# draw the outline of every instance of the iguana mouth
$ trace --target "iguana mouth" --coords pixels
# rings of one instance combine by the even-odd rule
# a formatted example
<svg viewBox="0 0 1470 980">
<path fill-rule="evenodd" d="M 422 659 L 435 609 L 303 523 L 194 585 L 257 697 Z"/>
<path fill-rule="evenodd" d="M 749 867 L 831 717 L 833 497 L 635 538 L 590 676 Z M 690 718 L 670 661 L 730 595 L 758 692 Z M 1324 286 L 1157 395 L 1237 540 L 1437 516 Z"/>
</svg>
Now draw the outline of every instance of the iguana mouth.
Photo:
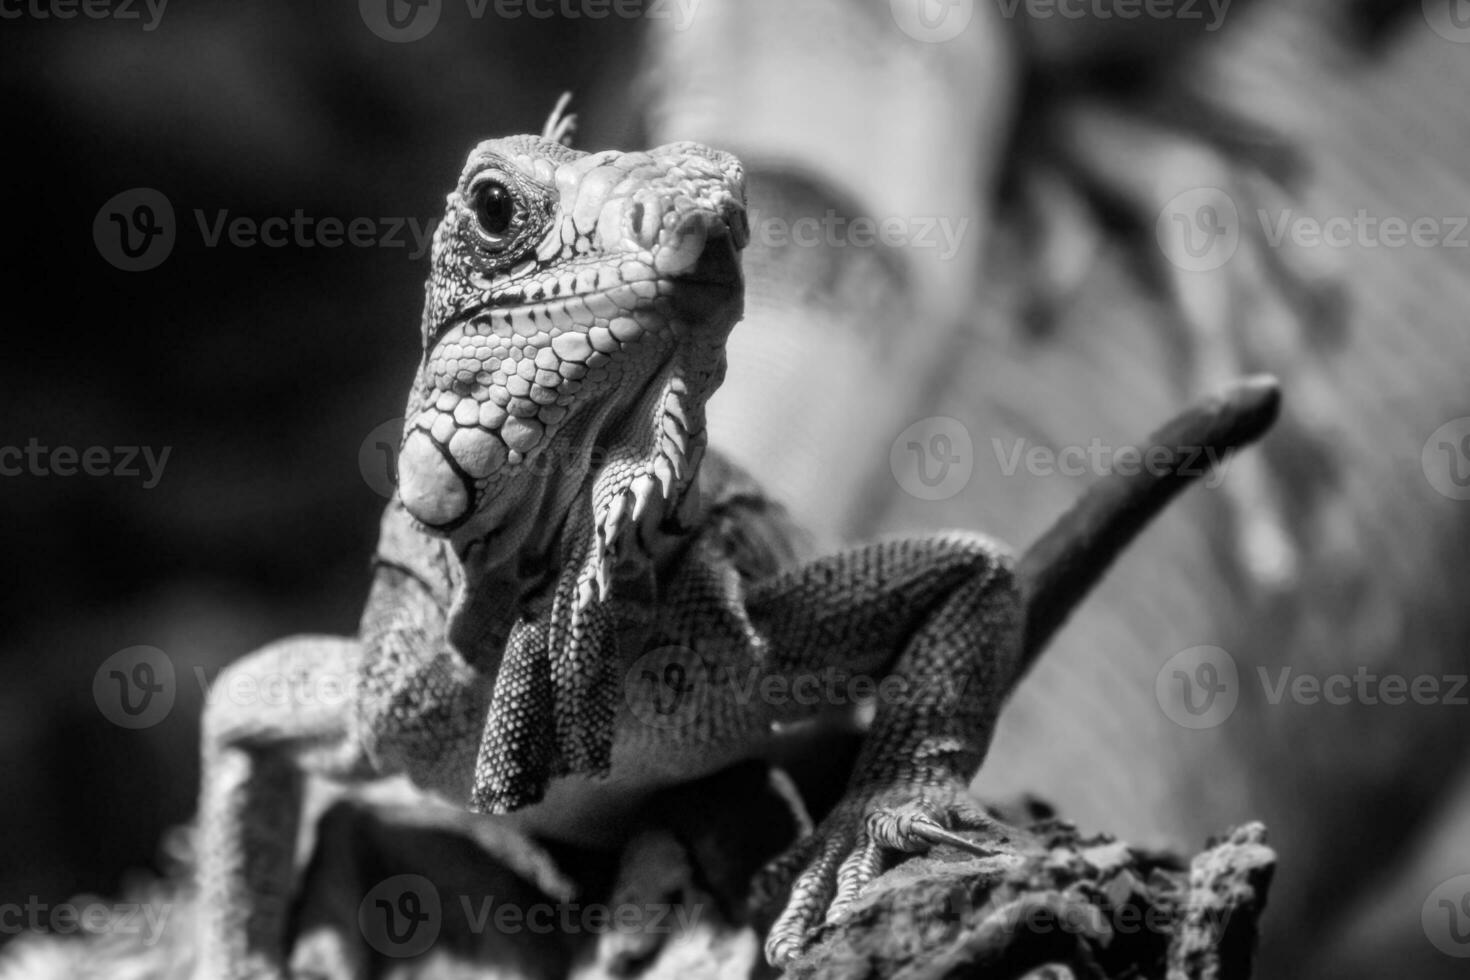
<svg viewBox="0 0 1470 980">
<path fill-rule="evenodd" d="M 511 330 L 518 320 L 550 325 L 571 314 L 570 309 L 575 302 L 587 307 L 616 302 L 631 289 L 651 311 L 657 298 L 668 297 L 685 315 L 697 317 L 703 308 L 727 300 L 742 285 L 735 245 L 728 236 L 714 242 L 691 273 L 674 277 L 652 277 L 616 282 L 608 286 L 580 292 L 549 294 L 543 286 L 536 289 L 525 286 L 499 291 L 445 323 L 431 339 L 431 346 L 440 344 L 458 327 L 468 324 Z M 621 271 L 612 263 L 589 264 L 589 269 L 616 275 Z M 637 307 L 617 312 L 639 312 Z"/>
<path fill-rule="evenodd" d="M 412 467 L 403 500 L 428 531 L 449 534 L 471 521 L 491 493 L 505 493 L 515 472 L 532 470 L 550 453 L 550 468 L 564 470 L 596 449 L 610 451 L 609 432 L 616 435 L 614 442 L 643 441 L 647 457 L 641 481 L 628 487 L 639 502 L 639 519 L 651 500 L 647 486 L 656 484 L 667 499 L 687 477 L 692 450 L 702 444 L 705 387 L 711 375 L 723 371 L 723 334 L 706 339 L 698 336 L 711 312 L 724 307 L 738 308 L 741 290 L 738 269 L 735 275 L 646 281 L 658 289 L 654 300 L 623 311 L 608 325 L 559 332 L 540 352 L 519 358 L 515 375 L 475 379 L 472 385 L 458 375 L 434 395 L 434 413 L 420 413 L 405 438 L 404 455 Z M 451 351 L 473 344 L 486 331 L 501 332 L 515 325 L 547 323 L 547 303 L 517 307 L 494 307 L 451 328 L 438 343 Z M 413 474 L 428 475 L 433 482 L 431 506 L 415 506 Z M 594 301 L 616 292 L 618 288 L 551 301 Z M 651 375 L 635 395 L 618 392 L 646 375 Z M 583 415 L 592 415 L 585 430 L 570 423 Z M 644 405 L 651 393 L 660 395 L 656 404 Z"/>
<path fill-rule="evenodd" d="M 557 397 L 533 416 L 515 413 L 519 404 L 547 389 L 549 367 L 538 367 L 530 380 L 520 373 L 520 390 L 508 399 L 500 388 L 481 400 L 474 391 L 439 403 L 438 419 L 449 409 L 456 424 L 452 429 L 438 420 L 421 420 L 404 443 L 414 474 L 427 474 L 433 482 L 431 504 L 441 509 L 416 513 L 410 493 L 403 496 L 411 511 L 431 532 L 453 533 L 483 514 L 493 526 L 515 519 L 557 520 L 535 503 L 557 496 L 556 481 L 577 481 L 580 466 L 596 471 L 593 501 L 600 534 L 598 592 L 605 596 L 625 524 L 652 529 L 666 514 L 695 472 L 704 444 L 703 403 L 723 375 L 723 336 L 703 337 L 700 322 L 710 309 L 739 305 L 739 282 L 677 282 L 669 293 L 671 318 L 652 306 L 633 309 L 632 316 L 651 336 L 617 338 L 610 329 L 598 327 L 560 335 L 551 342 L 569 356 L 556 379 Z M 498 309 L 492 320 L 510 316 Z M 473 416 L 460 405 L 473 404 Z M 628 388 L 647 377 L 638 390 Z M 461 339 L 451 332 L 446 343 Z"/>
</svg>

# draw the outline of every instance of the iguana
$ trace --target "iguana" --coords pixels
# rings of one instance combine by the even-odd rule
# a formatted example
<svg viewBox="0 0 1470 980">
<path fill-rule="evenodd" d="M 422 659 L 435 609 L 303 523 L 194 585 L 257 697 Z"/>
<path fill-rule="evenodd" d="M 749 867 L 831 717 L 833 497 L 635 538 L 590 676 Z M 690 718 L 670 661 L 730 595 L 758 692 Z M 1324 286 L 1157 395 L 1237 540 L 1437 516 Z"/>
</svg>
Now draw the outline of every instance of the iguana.
<svg viewBox="0 0 1470 980">
<path fill-rule="evenodd" d="M 1204 447 L 1220 453 L 1258 438 L 1276 417 L 1274 381 L 1253 378 L 1182 416 L 1155 437 L 1138 474 L 1108 477 L 1019 561 L 989 537 L 968 530 L 886 540 L 802 561 L 795 527 L 753 480 L 706 446 L 705 403 L 723 379 L 725 340 L 743 313 L 741 254 L 749 235 L 742 164 L 732 155 L 685 141 L 638 153 L 575 151 L 564 99 L 541 134 L 489 140 L 472 149 L 435 233 L 422 325 L 423 358 L 408 397 L 396 495 L 383 516 L 372 587 L 358 637 L 290 637 L 235 663 L 215 686 L 204 717 L 199 859 L 202 979 L 282 976 L 304 773 L 352 781 L 403 773 L 422 789 L 549 837 L 591 845 L 615 844 L 648 794 L 775 750 L 793 722 L 848 712 L 850 704 L 741 696 L 740 676 L 790 685 L 826 675 L 898 680 L 879 698 L 844 801 L 764 873 L 756 890 L 781 902 L 765 946 L 772 963 L 786 963 L 815 924 L 840 914 L 893 855 L 947 842 L 986 853 L 1003 846 L 1003 832 L 967 794 L 1004 700 L 1036 653 L 1114 556 L 1194 475 L 1183 463 Z M 229 695 L 242 682 L 273 678 L 292 692 L 342 692 L 236 704 Z M 672 691 L 682 698 L 677 724 L 653 716 L 651 701 Z"/>
</svg>

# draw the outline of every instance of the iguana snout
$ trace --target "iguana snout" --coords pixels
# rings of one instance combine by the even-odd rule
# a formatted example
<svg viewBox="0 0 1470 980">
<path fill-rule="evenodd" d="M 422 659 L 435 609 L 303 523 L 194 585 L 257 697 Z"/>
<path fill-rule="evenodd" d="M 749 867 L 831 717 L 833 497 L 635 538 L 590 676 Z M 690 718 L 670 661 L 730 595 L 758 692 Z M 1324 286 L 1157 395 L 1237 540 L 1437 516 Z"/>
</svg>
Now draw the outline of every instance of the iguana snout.
<svg viewBox="0 0 1470 980">
<path fill-rule="evenodd" d="M 545 138 L 527 136 L 483 142 L 471 152 L 436 233 L 423 325 L 424 357 L 408 405 L 399 470 L 399 497 L 412 516 L 434 534 L 464 531 L 477 537 L 530 522 L 560 529 L 575 508 L 585 508 L 609 562 L 622 532 L 646 512 L 665 513 L 692 480 L 705 444 L 704 403 L 723 378 L 725 339 L 742 312 L 743 288 L 739 254 L 748 239 L 743 172 L 736 158 L 695 143 L 678 143 L 639 153 L 582 153 Z M 605 592 L 606 574 L 595 576 Z"/>
</svg>

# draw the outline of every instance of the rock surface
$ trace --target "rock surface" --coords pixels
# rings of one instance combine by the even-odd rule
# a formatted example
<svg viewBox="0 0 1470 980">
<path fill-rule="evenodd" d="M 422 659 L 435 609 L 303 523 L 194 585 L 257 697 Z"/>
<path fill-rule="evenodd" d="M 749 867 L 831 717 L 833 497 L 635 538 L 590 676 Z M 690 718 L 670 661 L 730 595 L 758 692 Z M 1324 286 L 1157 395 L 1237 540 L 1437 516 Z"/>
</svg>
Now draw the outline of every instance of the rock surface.
<svg viewBox="0 0 1470 980">
<path fill-rule="evenodd" d="M 757 765 L 733 769 L 655 800 L 647 826 L 616 856 L 536 843 L 502 824 L 435 807 L 349 796 L 325 810 L 297 895 L 292 965 L 297 976 L 421 980 L 478 977 L 595 980 L 764 980 L 778 976 L 761 958 L 762 915 L 746 908 L 746 882 L 801 826 L 784 784 Z M 1083 980 L 1245 980 L 1251 973 L 1258 918 L 1264 908 L 1276 858 L 1259 823 L 1236 828 L 1192 860 L 1141 850 L 1104 835 L 1084 836 L 1034 803 L 993 812 L 1015 831 L 996 854 L 982 858 L 948 846 L 906 861 L 876 879 L 847 918 L 823 927 L 785 975 L 793 980 L 948 980 L 952 978 Z M 134 901 L 170 912 L 165 930 L 147 940 L 117 929 L 87 939 L 26 936 L 0 975 L 34 980 L 125 976 L 132 980 L 188 978 L 195 938 L 187 865 L 172 875 L 133 892 Z M 411 907 L 429 933 L 411 936 L 380 928 L 374 910 Z"/>
<path fill-rule="evenodd" d="M 1258 918 L 1264 907 L 1275 860 L 1259 823 L 1238 828 L 1197 856 L 1187 869 L 1174 856 L 1137 850 L 1108 836 L 1084 837 L 1064 821 L 1046 820 L 1016 836 L 1014 853 L 983 859 L 949 847 L 908 861 L 876 880 L 848 918 L 826 927 L 788 974 L 794 980 L 826 978 L 1019 978 L 1046 968 L 1063 968 L 1076 978 L 1157 978 L 1171 980 L 1241 980 L 1250 976 Z"/>
</svg>

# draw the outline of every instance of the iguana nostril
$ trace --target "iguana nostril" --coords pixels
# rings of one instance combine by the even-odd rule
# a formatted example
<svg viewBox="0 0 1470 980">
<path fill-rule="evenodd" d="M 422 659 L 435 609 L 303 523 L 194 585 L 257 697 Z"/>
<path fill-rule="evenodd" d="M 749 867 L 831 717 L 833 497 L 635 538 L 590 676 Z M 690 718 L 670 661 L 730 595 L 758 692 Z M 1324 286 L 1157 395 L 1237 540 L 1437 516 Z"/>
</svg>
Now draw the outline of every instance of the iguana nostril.
<svg viewBox="0 0 1470 980">
<path fill-rule="evenodd" d="M 745 208 L 737 205 L 731 205 L 725 209 L 724 217 L 736 249 L 743 250 L 749 244 L 751 233 L 748 214 Z"/>
<path fill-rule="evenodd" d="M 663 206 L 658 193 L 652 190 L 645 190 L 639 192 L 629 207 L 628 216 L 630 229 L 639 246 L 646 249 L 653 249 L 657 244 L 662 230 Z"/>
<path fill-rule="evenodd" d="M 713 215 L 703 211 L 695 211 L 684 216 L 675 227 L 666 234 L 662 243 L 655 253 L 654 264 L 656 270 L 660 275 L 675 276 L 683 274 L 694 268 L 703 253 L 708 239 L 710 222 L 716 220 Z"/>
</svg>

